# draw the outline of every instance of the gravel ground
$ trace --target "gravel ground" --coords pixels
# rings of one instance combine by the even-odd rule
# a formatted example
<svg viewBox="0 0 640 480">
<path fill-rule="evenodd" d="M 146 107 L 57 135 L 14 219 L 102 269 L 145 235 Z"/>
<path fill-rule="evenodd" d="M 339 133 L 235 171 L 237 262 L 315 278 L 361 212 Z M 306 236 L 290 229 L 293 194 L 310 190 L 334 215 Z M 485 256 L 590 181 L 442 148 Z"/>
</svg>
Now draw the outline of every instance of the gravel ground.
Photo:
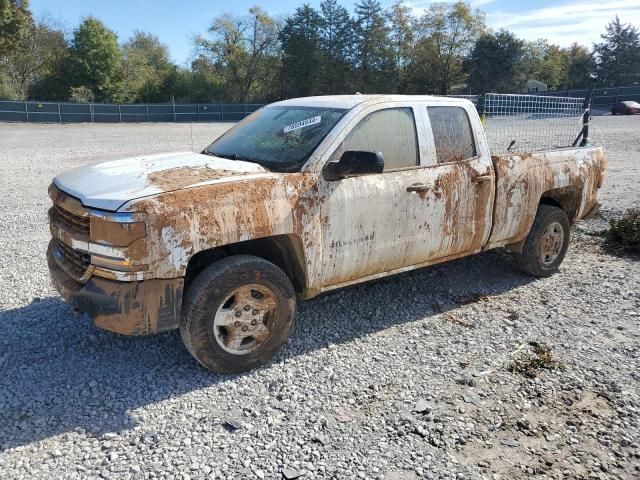
<svg viewBox="0 0 640 480">
<path fill-rule="evenodd" d="M 456 479 L 585 478 L 640 478 L 640 261 L 607 254 L 594 232 L 606 227 L 606 219 L 640 203 L 640 117 L 598 117 L 596 138 L 605 138 L 610 162 L 603 194 L 604 218 L 580 223 L 574 231 L 573 244 L 558 275 L 538 281 L 514 271 L 508 253 L 495 251 L 352 288 L 300 304 L 297 326 L 288 345 L 269 366 L 241 375 L 219 376 L 205 371 L 186 353 L 176 332 L 145 338 L 128 338 L 95 329 L 87 318 L 75 315 L 50 287 L 44 256 L 47 239 L 47 184 L 56 173 L 81 164 L 135 154 L 192 148 L 190 125 L 32 125 L 0 124 L 0 182 L 3 196 L 0 219 L 0 478 L 296 478 Z M 193 125 L 193 148 L 202 148 L 227 125 Z"/>
</svg>

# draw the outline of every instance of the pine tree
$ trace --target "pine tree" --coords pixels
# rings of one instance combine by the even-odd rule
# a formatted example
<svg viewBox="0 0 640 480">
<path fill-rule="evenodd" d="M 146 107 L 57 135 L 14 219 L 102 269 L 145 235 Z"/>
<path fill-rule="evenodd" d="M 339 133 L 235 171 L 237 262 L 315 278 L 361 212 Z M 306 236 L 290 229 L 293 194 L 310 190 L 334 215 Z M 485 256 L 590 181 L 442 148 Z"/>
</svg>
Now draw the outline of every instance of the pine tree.
<svg viewBox="0 0 640 480">
<path fill-rule="evenodd" d="M 280 39 L 283 51 L 282 83 L 285 97 L 294 97 L 316 95 L 320 92 L 321 66 L 320 31 L 323 23 L 320 13 L 306 4 L 296 9 L 293 15 L 286 19 L 284 28 L 280 32 Z"/>
<path fill-rule="evenodd" d="M 594 49 L 598 82 L 605 86 L 622 85 L 630 85 L 640 81 L 640 32 L 630 24 L 622 24 L 617 15 L 606 27 L 606 33 L 601 36 L 603 42 L 594 45 Z"/>
<path fill-rule="evenodd" d="M 324 0 L 320 5 L 322 20 L 320 31 L 320 45 L 322 56 L 321 93 L 330 94 L 353 93 L 355 86 L 354 77 L 354 60 L 355 24 L 346 8 L 339 5 L 336 0 Z"/>
</svg>

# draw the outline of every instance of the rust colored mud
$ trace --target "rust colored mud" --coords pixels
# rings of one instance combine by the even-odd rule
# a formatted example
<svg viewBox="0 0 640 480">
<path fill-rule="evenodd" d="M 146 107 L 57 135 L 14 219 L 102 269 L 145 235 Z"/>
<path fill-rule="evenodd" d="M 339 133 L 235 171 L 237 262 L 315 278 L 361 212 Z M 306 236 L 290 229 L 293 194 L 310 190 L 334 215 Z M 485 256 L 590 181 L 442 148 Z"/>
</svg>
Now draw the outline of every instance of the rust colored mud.
<svg viewBox="0 0 640 480">
<path fill-rule="evenodd" d="M 176 190 L 200 183 L 225 177 L 242 175 L 243 173 L 230 170 L 219 169 L 215 169 L 204 167 L 178 167 L 172 169 L 151 173 L 147 178 L 150 184 L 158 187 L 164 190 Z"/>
</svg>

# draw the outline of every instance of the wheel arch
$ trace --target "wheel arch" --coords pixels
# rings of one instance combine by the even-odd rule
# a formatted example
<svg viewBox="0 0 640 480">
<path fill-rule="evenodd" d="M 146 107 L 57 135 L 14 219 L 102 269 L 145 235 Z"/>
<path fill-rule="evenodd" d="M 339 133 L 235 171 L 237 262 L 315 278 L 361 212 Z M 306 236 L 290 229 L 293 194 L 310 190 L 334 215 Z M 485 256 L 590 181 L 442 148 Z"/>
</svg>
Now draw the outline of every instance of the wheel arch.
<svg viewBox="0 0 640 480">
<path fill-rule="evenodd" d="M 284 234 L 243 241 L 200 251 L 193 255 L 189 260 L 185 276 L 185 289 L 202 270 L 212 263 L 223 258 L 234 255 L 251 255 L 262 258 L 278 266 L 289 278 L 297 294 L 303 294 L 307 288 L 307 278 L 306 261 L 302 241 L 296 234 Z"/>
<path fill-rule="evenodd" d="M 548 205 L 557 207 L 562 209 L 567 215 L 571 225 L 576 221 L 580 207 L 582 195 L 580 190 L 574 186 L 568 186 L 546 191 L 542 194 L 538 205 Z"/>
</svg>

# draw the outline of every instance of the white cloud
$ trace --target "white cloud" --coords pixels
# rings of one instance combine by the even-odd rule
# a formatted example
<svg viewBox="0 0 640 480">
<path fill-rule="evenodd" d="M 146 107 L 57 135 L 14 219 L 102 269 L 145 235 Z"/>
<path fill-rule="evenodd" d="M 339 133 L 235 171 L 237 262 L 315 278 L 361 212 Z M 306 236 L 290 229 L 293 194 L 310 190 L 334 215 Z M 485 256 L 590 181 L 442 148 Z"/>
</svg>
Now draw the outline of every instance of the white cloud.
<svg viewBox="0 0 640 480">
<path fill-rule="evenodd" d="M 559 0 L 556 6 L 524 10 L 518 9 L 518 2 L 513 2 L 513 10 L 493 9 L 491 5 L 495 0 L 477 0 L 469 2 L 475 7 L 489 6 L 485 9 L 487 26 L 496 30 L 504 28 L 515 33 L 518 37 L 528 40 L 534 40 L 542 38 L 565 47 L 575 42 L 588 46 L 600 41 L 600 35 L 604 33 L 606 24 L 612 20 L 615 15 L 619 16 L 622 22 L 640 26 L 640 0 L 617 0 L 605 2 L 601 0 L 567 1 Z M 433 1 L 427 0 L 413 0 L 405 3 L 418 15 L 422 14 Z"/>
</svg>

